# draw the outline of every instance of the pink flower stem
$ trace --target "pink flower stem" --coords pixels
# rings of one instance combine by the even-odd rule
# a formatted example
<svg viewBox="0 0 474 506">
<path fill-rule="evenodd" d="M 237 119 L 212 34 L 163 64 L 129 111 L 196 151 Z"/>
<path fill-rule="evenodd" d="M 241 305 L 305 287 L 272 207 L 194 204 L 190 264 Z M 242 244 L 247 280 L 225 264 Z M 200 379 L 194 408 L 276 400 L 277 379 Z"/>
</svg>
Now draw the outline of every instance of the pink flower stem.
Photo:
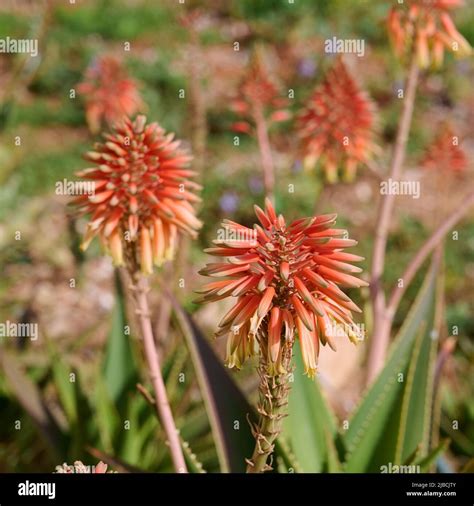
<svg viewBox="0 0 474 506">
<path fill-rule="evenodd" d="M 391 323 L 397 309 L 403 294 L 413 279 L 417 272 L 429 255 L 442 241 L 444 237 L 452 228 L 467 212 L 474 203 L 474 191 L 468 195 L 458 207 L 456 211 L 449 216 L 444 221 L 423 245 L 412 259 L 401 277 L 403 280 L 403 286 L 394 288 L 392 292 L 386 308 L 387 317 Z"/>
<path fill-rule="evenodd" d="M 181 473 L 188 473 L 184 457 L 179 436 L 172 413 L 161 371 L 159 356 L 155 343 L 152 328 L 147 294 L 149 290 L 147 279 L 138 273 L 135 277 L 136 283 L 134 292 L 144 345 L 145 354 L 155 395 L 157 413 L 167 437 L 169 444 L 171 456 L 176 472 Z"/>
<path fill-rule="evenodd" d="M 256 125 L 257 139 L 259 147 L 263 171 L 265 192 L 270 201 L 274 202 L 274 187 L 275 183 L 274 168 L 267 126 L 266 123 L 262 108 L 259 104 L 255 104 L 253 114 Z"/>
<path fill-rule="evenodd" d="M 372 345 L 369 352 L 367 379 L 367 384 L 371 383 L 381 369 L 384 361 L 389 342 L 391 324 L 386 314 L 385 297 L 382 285 L 382 277 L 384 269 L 387 240 L 395 202 L 395 195 L 389 194 L 381 197 L 377 223 L 375 233 L 375 237 L 372 261 L 371 288 L 371 294 L 374 316 L 374 326 L 372 340 Z M 406 84 L 404 101 L 391 164 L 390 178 L 395 181 L 399 180 L 406 152 L 406 146 L 412 120 L 419 72 L 419 67 L 413 54 Z"/>
</svg>

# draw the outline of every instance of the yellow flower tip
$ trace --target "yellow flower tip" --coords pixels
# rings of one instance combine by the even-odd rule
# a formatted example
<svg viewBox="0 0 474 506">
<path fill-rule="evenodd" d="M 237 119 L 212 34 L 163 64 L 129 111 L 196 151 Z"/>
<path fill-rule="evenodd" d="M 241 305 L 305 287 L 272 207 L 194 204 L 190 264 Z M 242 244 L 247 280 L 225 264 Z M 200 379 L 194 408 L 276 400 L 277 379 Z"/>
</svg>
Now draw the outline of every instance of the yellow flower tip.
<svg viewBox="0 0 474 506">
<path fill-rule="evenodd" d="M 358 165 L 356 161 L 351 159 L 351 160 L 347 161 L 347 162 L 344 168 L 344 182 L 350 183 L 354 181 L 356 177 L 357 165 Z"/>
<path fill-rule="evenodd" d="M 123 248 L 121 238 L 118 232 L 115 232 L 109 239 L 108 247 L 113 260 L 114 266 L 120 266 L 124 265 L 123 252 Z"/>
<path fill-rule="evenodd" d="M 333 184 L 337 183 L 338 179 L 337 167 L 336 166 L 331 164 L 327 164 L 325 169 L 326 177 L 328 183 Z"/>
<path fill-rule="evenodd" d="M 226 357 L 225 364 L 227 368 L 240 370 L 242 368 L 242 364 L 240 360 L 238 355 L 237 350 L 230 355 Z"/>
<path fill-rule="evenodd" d="M 313 367 L 306 367 L 305 370 L 305 375 L 307 375 L 310 379 L 314 379 L 317 374 L 317 367 L 311 368 Z"/>
<path fill-rule="evenodd" d="M 153 269 L 150 269 L 146 266 L 144 266 L 142 265 L 140 270 L 141 272 L 144 276 L 148 276 L 152 274 L 153 273 Z"/>
<path fill-rule="evenodd" d="M 153 262 L 153 263 L 156 267 L 160 269 L 164 264 L 165 262 L 163 258 L 158 258 L 154 257 Z"/>
<path fill-rule="evenodd" d="M 315 167 L 316 166 L 317 158 L 316 156 L 309 155 L 305 157 L 303 161 L 303 167 L 306 172 L 312 171 Z"/>
<path fill-rule="evenodd" d="M 171 246 L 165 251 L 164 262 L 173 260 L 175 252 L 175 250 L 174 246 Z"/>
<path fill-rule="evenodd" d="M 267 373 L 271 376 L 277 376 L 282 375 L 287 373 L 287 371 L 282 365 L 280 361 L 276 362 L 277 363 L 270 362 L 267 369 Z"/>
<path fill-rule="evenodd" d="M 153 269 L 152 252 L 149 229 L 143 228 L 140 235 L 140 260 L 141 269 L 142 273 L 147 275 L 152 273 Z"/>
</svg>

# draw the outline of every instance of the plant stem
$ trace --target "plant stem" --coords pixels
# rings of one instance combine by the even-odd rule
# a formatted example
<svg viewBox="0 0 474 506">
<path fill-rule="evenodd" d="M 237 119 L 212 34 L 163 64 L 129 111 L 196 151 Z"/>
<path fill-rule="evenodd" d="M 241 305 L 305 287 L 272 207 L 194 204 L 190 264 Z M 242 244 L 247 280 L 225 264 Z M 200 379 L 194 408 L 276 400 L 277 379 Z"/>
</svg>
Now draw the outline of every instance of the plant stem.
<svg viewBox="0 0 474 506">
<path fill-rule="evenodd" d="M 133 291 L 139 317 L 143 340 L 145 354 L 155 395 L 157 413 L 167 437 L 169 444 L 172 459 L 175 470 L 180 473 L 187 473 L 187 469 L 178 432 L 174 420 L 161 373 L 160 361 L 153 334 L 147 295 L 149 290 L 147 279 L 136 271 L 132 278 L 134 284 Z"/>
<path fill-rule="evenodd" d="M 202 85 L 202 54 L 198 31 L 191 22 L 190 30 L 189 65 L 190 89 L 190 111 L 191 115 L 190 120 L 192 139 L 191 139 L 194 155 L 194 168 L 202 177 L 202 173 L 205 163 L 205 157 L 207 142 L 207 114 L 205 98 L 203 94 Z"/>
<path fill-rule="evenodd" d="M 390 332 L 390 326 L 385 317 L 385 297 L 381 282 L 384 268 L 387 240 L 396 196 L 390 193 L 381 197 L 377 225 L 376 225 L 374 246 L 372 262 L 371 287 L 371 293 L 374 316 L 374 327 L 372 341 L 372 345 L 370 349 L 368 363 L 367 383 L 370 383 L 381 369 L 386 353 Z M 415 56 L 413 54 L 406 85 L 406 94 L 404 100 L 401 118 L 398 130 L 391 165 L 390 178 L 395 181 L 399 180 L 406 152 L 406 147 L 413 114 L 419 71 Z"/>
<path fill-rule="evenodd" d="M 386 310 L 387 318 L 392 322 L 402 296 L 421 266 L 430 254 L 442 241 L 444 237 L 451 229 L 467 212 L 474 203 L 474 191 L 464 199 L 455 212 L 448 217 L 446 219 L 423 245 L 412 259 L 401 277 L 403 281 L 403 286 L 394 288 L 391 294 Z"/>
<path fill-rule="evenodd" d="M 247 473 L 260 473 L 272 470 L 271 463 L 267 464 L 268 458 L 272 455 L 274 448 L 274 443 L 281 431 L 282 421 L 286 414 L 286 409 L 290 389 L 289 376 L 289 369 L 291 365 L 292 348 L 290 343 L 282 342 L 282 366 L 286 372 L 271 376 L 268 371 L 268 365 L 266 339 L 261 338 L 259 342 L 260 346 L 260 360 L 258 370 L 260 378 L 258 411 L 260 415 L 258 423 L 251 429 L 257 442 L 251 459 L 247 459 Z"/>
<path fill-rule="evenodd" d="M 271 148 L 268 134 L 268 130 L 262 108 L 260 104 L 255 104 L 253 113 L 256 126 L 256 130 L 262 165 L 263 170 L 265 193 L 268 198 L 274 203 L 274 187 L 275 183 L 274 166 L 271 152 Z"/>
</svg>

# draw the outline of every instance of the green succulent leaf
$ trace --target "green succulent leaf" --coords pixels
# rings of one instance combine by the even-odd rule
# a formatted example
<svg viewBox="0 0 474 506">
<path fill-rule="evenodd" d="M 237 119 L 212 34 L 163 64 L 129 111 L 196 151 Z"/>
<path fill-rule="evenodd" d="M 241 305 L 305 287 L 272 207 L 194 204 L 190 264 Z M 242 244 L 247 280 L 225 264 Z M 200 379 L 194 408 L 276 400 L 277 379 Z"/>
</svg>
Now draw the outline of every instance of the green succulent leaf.
<svg viewBox="0 0 474 506">
<path fill-rule="evenodd" d="M 416 460 L 414 463 L 420 467 L 420 472 L 428 472 L 430 468 L 442 454 L 446 451 L 449 446 L 450 442 L 449 438 L 446 438 L 434 449 L 425 457 L 421 459 Z"/>
<path fill-rule="evenodd" d="M 284 435 L 290 444 L 296 459 L 304 472 L 322 472 L 330 467 L 333 469 L 337 468 L 338 459 L 334 440 L 337 430 L 336 420 L 331 410 L 327 404 L 322 393 L 317 380 L 310 379 L 303 374 L 304 368 L 298 344 L 294 346 L 294 360 L 295 366 L 294 379 L 290 393 L 288 415 L 284 425 Z M 332 447 L 327 447 L 330 439 Z"/>
<path fill-rule="evenodd" d="M 420 445 L 419 455 L 425 456 L 428 450 L 432 401 L 433 397 L 433 371 L 436 345 L 435 314 L 437 270 L 437 263 L 433 263 L 426 276 L 423 284 L 393 344 L 385 366 L 362 400 L 351 419 L 344 439 L 348 452 L 346 456 L 345 471 L 350 472 L 379 472 L 382 466 L 389 462 L 400 465 L 411 456 Z"/>
<path fill-rule="evenodd" d="M 107 345 L 103 367 L 103 371 L 104 381 L 110 397 L 115 404 L 119 401 L 124 392 L 129 391 L 138 377 L 137 369 L 132 350 L 130 340 L 130 336 L 125 334 L 125 328 L 127 324 L 124 295 L 117 270 L 115 274 L 116 300 L 112 316 L 112 326 L 107 341 Z"/>
<path fill-rule="evenodd" d="M 99 376 L 96 380 L 96 384 L 94 394 L 94 404 L 97 410 L 96 417 L 100 440 L 103 448 L 107 453 L 113 453 L 114 443 L 114 438 L 120 423 L 120 416 L 110 396 L 106 384 Z"/>
<path fill-rule="evenodd" d="M 29 377 L 17 357 L 6 349 L 2 349 L 0 353 L 0 368 L 6 379 L 6 383 L 13 393 L 18 403 L 25 411 L 32 420 L 43 438 L 49 445 L 52 451 L 54 458 L 58 459 L 64 457 L 62 445 L 63 434 L 59 426 L 54 419 L 47 406 L 41 392 L 36 385 Z"/>
<path fill-rule="evenodd" d="M 246 466 L 245 459 L 252 455 L 255 442 L 246 416 L 253 416 L 253 410 L 243 395 L 222 365 L 204 336 L 191 317 L 173 297 L 173 305 L 187 342 L 193 362 L 199 384 L 205 403 L 214 438 L 222 472 L 245 472 Z"/>
</svg>

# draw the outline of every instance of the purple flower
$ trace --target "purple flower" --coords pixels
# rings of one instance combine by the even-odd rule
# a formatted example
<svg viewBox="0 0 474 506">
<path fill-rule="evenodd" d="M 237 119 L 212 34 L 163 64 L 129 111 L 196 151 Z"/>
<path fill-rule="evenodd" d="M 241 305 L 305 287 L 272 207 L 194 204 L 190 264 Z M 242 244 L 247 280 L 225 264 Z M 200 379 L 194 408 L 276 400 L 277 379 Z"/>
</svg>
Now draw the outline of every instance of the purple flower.
<svg viewBox="0 0 474 506">
<path fill-rule="evenodd" d="M 301 172 L 301 171 L 303 167 L 302 161 L 298 159 L 299 160 L 295 160 L 294 165 L 293 163 L 292 169 L 291 169 L 293 173 L 297 173 Z"/>
<path fill-rule="evenodd" d="M 303 58 L 305 59 L 300 60 L 298 64 L 297 70 L 299 75 L 302 77 L 306 78 L 310 78 L 314 76 L 317 68 L 315 63 L 312 59 L 308 58 Z"/>
<path fill-rule="evenodd" d="M 240 199 L 235 193 L 231 192 L 225 192 L 219 200 L 219 204 L 222 211 L 226 213 L 232 213 L 236 211 Z"/>
<path fill-rule="evenodd" d="M 263 182 L 261 178 L 257 176 L 251 176 L 248 181 L 248 185 L 251 192 L 251 193 L 256 194 L 261 194 L 263 191 L 264 187 Z"/>
</svg>

